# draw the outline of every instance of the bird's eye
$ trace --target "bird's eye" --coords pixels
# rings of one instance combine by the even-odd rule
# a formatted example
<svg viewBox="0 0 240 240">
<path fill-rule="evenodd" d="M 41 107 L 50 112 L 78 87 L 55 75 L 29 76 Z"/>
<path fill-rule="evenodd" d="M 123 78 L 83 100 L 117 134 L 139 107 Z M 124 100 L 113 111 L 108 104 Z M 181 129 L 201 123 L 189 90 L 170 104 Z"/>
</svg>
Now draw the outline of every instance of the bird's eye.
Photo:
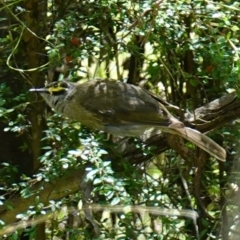
<svg viewBox="0 0 240 240">
<path fill-rule="evenodd" d="M 49 93 L 52 95 L 59 95 L 64 93 L 67 89 L 67 84 L 65 84 L 62 82 L 59 82 L 55 83 L 49 86 L 48 89 Z"/>
<path fill-rule="evenodd" d="M 60 82 L 58 85 L 58 87 L 64 88 L 68 88 L 68 84 L 65 82 Z"/>
</svg>

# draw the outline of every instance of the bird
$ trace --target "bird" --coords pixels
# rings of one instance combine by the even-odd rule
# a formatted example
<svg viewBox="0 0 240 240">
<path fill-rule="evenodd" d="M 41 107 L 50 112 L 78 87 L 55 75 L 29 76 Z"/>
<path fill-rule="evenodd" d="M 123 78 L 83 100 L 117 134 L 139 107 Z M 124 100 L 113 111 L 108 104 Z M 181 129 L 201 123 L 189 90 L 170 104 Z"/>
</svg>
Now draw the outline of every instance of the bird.
<svg viewBox="0 0 240 240">
<path fill-rule="evenodd" d="M 83 82 L 74 83 L 64 78 L 64 80 L 50 83 L 44 87 L 40 88 L 31 88 L 30 92 L 39 93 L 50 107 L 56 112 L 61 114 L 71 120 L 80 122 L 82 124 L 93 129 L 100 130 L 118 136 L 133 136 L 138 137 L 143 135 L 152 129 L 158 129 L 164 133 L 168 133 L 177 135 L 194 144 L 222 162 L 226 160 L 226 150 L 219 145 L 207 136 L 196 130 L 185 126 L 184 124 L 170 113 L 165 106 L 167 102 L 147 90 L 138 86 L 118 81 L 97 79 L 93 79 Z"/>
</svg>

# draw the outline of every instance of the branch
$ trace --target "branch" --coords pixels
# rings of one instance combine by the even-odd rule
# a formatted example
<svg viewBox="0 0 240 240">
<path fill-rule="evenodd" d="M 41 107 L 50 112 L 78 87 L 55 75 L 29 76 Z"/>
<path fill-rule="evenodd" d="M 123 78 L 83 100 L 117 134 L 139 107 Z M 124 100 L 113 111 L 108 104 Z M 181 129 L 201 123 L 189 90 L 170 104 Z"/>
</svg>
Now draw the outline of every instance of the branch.
<svg viewBox="0 0 240 240">
<path fill-rule="evenodd" d="M 49 200 L 58 200 L 71 194 L 75 193 L 80 190 L 80 182 L 83 175 L 84 171 L 80 170 L 74 170 L 67 172 L 64 176 L 59 179 L 55 180 L 54 182 L 50 183 L 39 182 L 39 183 L 34 185 L 31 189 L 31 191 L 36 193 L 28 198 L 24 198 L 19 195 L 14 197 L 13 199 L 9 199 L 5 205 L 0 207 L 0 219 L 7 224 L 15 222 L 17 214 L 25 212 L 29 207 L 29 206 L 33 205 L 39 201 L 46 205 L 49 203 Z M 36 197 L 40 197 L 38 201 L 36 201 Z"/>
<path fill-rule="evenodd" d="M 240 102 L 235 93 L 233 92 L 211 102 L 201 107 L 196 109 L 192 115 L 186 114 L 185 115 L 186 125 L 193 126 L 201 132 L 207 132 L 223 126 L 227 123 L 232 121 L 236 119 L 240 116 Z"/>
</svg>

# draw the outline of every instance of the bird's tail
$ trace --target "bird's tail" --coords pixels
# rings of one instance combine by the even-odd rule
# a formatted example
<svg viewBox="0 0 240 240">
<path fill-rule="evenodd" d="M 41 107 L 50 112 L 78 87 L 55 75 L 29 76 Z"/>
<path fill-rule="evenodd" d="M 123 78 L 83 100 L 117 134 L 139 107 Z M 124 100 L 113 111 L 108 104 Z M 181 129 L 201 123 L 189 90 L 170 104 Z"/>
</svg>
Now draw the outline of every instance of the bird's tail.
<svg viewBox="0 0 240 240">
<path fill-rule="evenodd" d="M 211 139 L 205 135 L 201 133 L 196 130 L 186 127 L 182 127 L 184 128 L 172 128 L 172 130 L 174 129 L 176 133 L 176 134 L 193 143 L 200 148 L 207 152 L 214 157 L 222 161 L 225 161 L 226 159 L 226 151 L 219 145 Z"/>
</svg>

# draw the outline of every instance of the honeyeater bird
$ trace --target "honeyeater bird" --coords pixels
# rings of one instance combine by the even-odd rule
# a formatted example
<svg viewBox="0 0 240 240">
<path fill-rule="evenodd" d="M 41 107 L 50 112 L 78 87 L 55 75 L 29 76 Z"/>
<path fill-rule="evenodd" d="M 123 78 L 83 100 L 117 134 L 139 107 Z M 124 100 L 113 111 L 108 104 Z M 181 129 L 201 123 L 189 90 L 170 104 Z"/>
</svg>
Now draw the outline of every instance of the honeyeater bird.
<svg viewBox="0 0 240 240">
<path fill-rule="evenodd" d="M 105 131 L 114 135 L 123 136 L 141 136 L 150 129 L 158 129 L 164 132 L 177 135 L 189 141 L 218 159 L 224 162 L 226 157 L 226 151 L 210 138 L 196 130 L 184 126 L 182 122 L 170 114 L 164 105 L 164 101 L 141 87 L 121 82 L 106 80 L 93 79 L 82 83 L 73 83 L 65 80 L 57 82 L 53 82 L 42 88 L 36 88 L 30 89 L 30 91 L 40 93 L 50 107 L 54 109 L 55 111 L 72 120 L 78 121 L 91 128 Z"/>
</svg>

